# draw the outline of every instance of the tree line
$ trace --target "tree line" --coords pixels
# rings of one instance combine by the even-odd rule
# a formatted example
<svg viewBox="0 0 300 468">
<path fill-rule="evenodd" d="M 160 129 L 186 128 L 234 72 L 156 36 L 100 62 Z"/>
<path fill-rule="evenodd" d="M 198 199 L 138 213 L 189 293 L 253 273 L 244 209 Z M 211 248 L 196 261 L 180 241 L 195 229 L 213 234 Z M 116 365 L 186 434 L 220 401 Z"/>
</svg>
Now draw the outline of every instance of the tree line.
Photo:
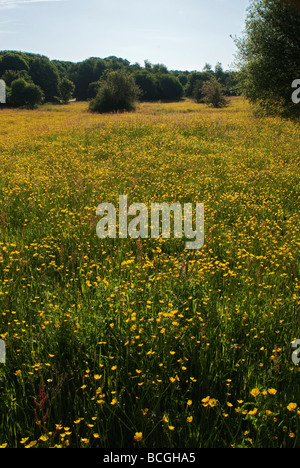
<svg viewBox="0 0 300 468">
<path fill-rule="evenodd" d="M 293 92 L 292 87 L 300 82 L 300 9 L 299 0 L 250 0 L 245 21 L 245 31 L 242 37 L 233 39 L 237 47 L 236 70 L 224 71 L 221 63 L 217 63 L 214 69 L 207 63 L 201 71 L 170 71 L 164 64 L 151 64 L 147 59 L 142 67 L 139 63 L 132 64 L 127 60 L 113 56 L 105 58 L 92 57 L 78 63 L 50 59 L 42 55 L 13 51 L 0 51 L 0 76 L 6 83 L 8 105 L 33 107 L 42 102 L 66 103 L 72 98 L 82 101 L 90 101 L 90 110 L 100 112 L 108 112 L 116 110 L 133 110 L 137 99 L 141 101 L 176 101 L 186 97 L 218 107 L 226 106 L 226 97 L 241 94 L 247 98 L 261 114 L 281 115 L 283 117 L 300 117 L 300 104 L 292 99 Z M 296 89 L 297 97 L 300 92 Z"/>
<path fill-rule="evenodd" d="M 204 83 L 213 81 L 222 95 L 230 96 L 238 94 L 237 72 L 231 71 L 224 71 L 221 63 L 217 63 L 214 69 L 207 63 L 202 71 L 170 71 L 164 64 L 153 64 L 146 60 L 143 66 L 137 63 L 131 65 L 128 60 L 113 56 L 105 58 L 92 57 L 77 63 L 67 61 L 51 60 L 46 56 L 30 53 L 15 51 L 0 51 L 0 78 L 5 81 L 7 89 L 7 105 L 15 107 L 34 107 L 44 102 L 66 103 L 73 98 L 79 101 L 93 101 L 99 93 L 103 95 L 106 86 L 106 101 L 113 100 L 112 93 L 112 83 L 123 79 L 122 90 L 130 84 L 135 100 L 138 96 L 140 101 L 177 101 L 184 97 L 194 98 L 198 103 L 203 100 L 202 88 Z M 107 90 L 110 84 L 110 97 Z"/>
</svg>

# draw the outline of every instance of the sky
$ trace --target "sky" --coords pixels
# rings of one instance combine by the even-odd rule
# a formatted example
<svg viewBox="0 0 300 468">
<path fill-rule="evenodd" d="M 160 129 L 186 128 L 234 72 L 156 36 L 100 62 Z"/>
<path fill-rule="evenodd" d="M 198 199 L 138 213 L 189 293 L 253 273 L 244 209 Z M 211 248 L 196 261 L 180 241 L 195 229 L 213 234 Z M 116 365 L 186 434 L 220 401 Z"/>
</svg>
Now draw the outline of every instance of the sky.
<svg viewBox="0 0 300 468">
<path fill-rule="evenodd" d="M 138 63 L 143 67 L 145 59 L 154 64 L 165 64 L 169 70 L 201 70 L 207 62 L 214 68 L 217 62 L 221 62 L 224 70 L 233 69 L 236 47 L 230 35 L 240 37 L 244 29 L 247 8 L 250 0 L 0 0 L 0 50 L 15 50 L 42 54 L 52 59 L 64 60 L 78 62 L 91 57 L 99 57 L 104 58 L 112 55 L 126 59 L 132 63 Z"/>
</svg>

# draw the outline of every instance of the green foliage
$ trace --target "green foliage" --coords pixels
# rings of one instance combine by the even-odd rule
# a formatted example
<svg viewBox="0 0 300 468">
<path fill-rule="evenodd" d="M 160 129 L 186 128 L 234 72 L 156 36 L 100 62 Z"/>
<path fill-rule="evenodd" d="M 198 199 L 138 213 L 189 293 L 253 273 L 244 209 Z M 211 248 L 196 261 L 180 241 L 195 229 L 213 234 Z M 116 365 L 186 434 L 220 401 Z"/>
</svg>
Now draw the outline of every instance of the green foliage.
<svg viewBox="0 0 300 468">
<path fill-rule="evenodd" d="M 11 87 L 8 94 L 8 103 L 16 107 L 20 107 L 22 106 L 30 108 L 33 108 L 42 103 L 43 97 L 43 93 L 41 89 L 36 85 L 32 83 L 27 83 L 24 79 L 20 78 L 12 82 Z"/>
<path fill-rule="evenodd" d="M 202 87 L 203 101 L 207 104 L 217 108 L 225 107 L 227 103 L 226 98 L 225 98 L 223 93 L 221 84 L 216 80 L 213 76 L 210 80 L 205 82 Z"/>
<path fill-rule="evenodd" d="M 34 83 L 40 87 L 44 93 L 46 101 L 53 101 L 58 94 L 59 74 L 55 66 L 48 58 L 44 57 L 35 57 L 30 64 L 29 73 Z"/>
<path fill-rule="evenodd" d="M 92 112 L 97 112 L 101 113 L 121 111 L 119 112 L 134 111 L 139 94 L 139 89 L 136 84 L 133 77 L 122 70 L 112 71 L 107 74 L 101 85 L 97 94 L 96 98 L 92 100 L 89 107 Z"/>
<path fill-rule="evenodd" d="M 6 85 L 6 86 L 10 87 L 13 81 L 14 81 L 21 78 L 25 80 L 28 83 L 33 83 L 30 76 L 27 71 L 23 70 L 18 71 L 9 69 L 10 70 L 7 70 L 3 73 L 2 78 L 5 81 Z"/>
<path fill-rule="evenodd" d="M 100 79 L 107 67 L 106 63 L 104 60 L 92 57 L 77 64 L 73 64 L 69 74 L 69 78 L 74 82 L 75 86 L 75 96 L 78 100 L 82 100 L 84 101 L 88 99 L 88 88 L 91 83 L 96 82 Z"/>
<path fill-rule="evenodd" d="M 157 80 L 158 95 L 158 99 L 164 101 L 176 101 L 182 98 L 183 94 L 183 87 L 177 77 L 171 74 L 163 73 L 158 75 Z"/>
<path fill-rule="evenodd" d="M 201 80 L 197 80 L 194 84 L 192 96 L 194 100 L 198 103 L 200 103 L 201 102 L 203 98 L 203 94 L 202 89 L 203 83 Z"/>
<path fill-rule="evenodd" d="M 194 71 L 189 74 L 185 88 L 185 96 L 188 97 L 193 97 L 196 85 L 199 89 L 199 86 L 202 87 L 202 84 L 206 81 L 210 79 L 211 75 L 211 73 L 206 71 L 207 72 L 198 72 Z"/>
<path fill-rule="evenodd" d="M 13 70 L 18 71 L 23 70 L 28 71 L 29 67 L 27 62 L 20 54 L 13 52 L 7 52 L 5 51 L 1 54 L 0 59 L 0 77 L 7 70 Z"/>
<path fill-rule="evenodd" d="M 243 93 L 252 103 L 257 104 L 268 114 L 299 115 L 300 107 L 293 104 L 291 100 L 292 91 L 291 87 L 293 80 L 300 77 L 300 39 L 299 35 L 300 25 L 300 12 L 281 0 L 252 0 L 248 12 L 246 20 L 245 35 L 239 39 L 234 39 L 238 49 L 238 56 L 241 73 L 241 85 Z"/>
<path fill-rule="evenodd" d="M 64 77 L 59 84 L 59 94 L 60 98 L 63 103 L 67 103 L 73 96 L 74 90 L 75 90 L 75 86 L 73 82 L 66 77 Z"/>
<path fill-rule="evenodd" d="M 155 77 L 155 75 L 145 68 L 134 73 L 134 75 L 133 75 L 137 85 L 140 87 L 141 91 L 141 100 L 146 101 L 156 101 L 158 97 L 158 93 L 157 84 Z"/>
<path fill-rule="evenodd" d="M 95 98 L 106 74 L 110 71 L 125 71 L 132 75 L 141 92 L 139 97 L 143 101 L 179 101 L 183 95 L 193 98 L 200 102 L 202 84 L 212 76 L 216 77 L 222 85 L 226 95 L 237 95 L 237 86 L 236 74 L 231 71 L 223 71 L 221 64 L 217 64 L 214 72 L 210 65 L 206 64 L 202 72 L 176 71 L 169 71 L 165 64 L 153 64 L 146 60 L 143 68 L 139 63 L 131 64 L 128 60 L 112 56 L 105 58 L 91 57 L 81 62 L 75 63 L 69 61 L 51 60 L 42 55 L 25 52 L 9 51 L 1 51 L 0 56 L 0 74 L 9 88 L 14 80 L 21 78 L 28 83 L 36 84 L 42 89 L 46 102 L 67 102 L 72 94 L 75 99 L 81 101 L 91 100 Z M 75 89 L 71 92 L 70 81 L 75 85 Z"/>
</svg>

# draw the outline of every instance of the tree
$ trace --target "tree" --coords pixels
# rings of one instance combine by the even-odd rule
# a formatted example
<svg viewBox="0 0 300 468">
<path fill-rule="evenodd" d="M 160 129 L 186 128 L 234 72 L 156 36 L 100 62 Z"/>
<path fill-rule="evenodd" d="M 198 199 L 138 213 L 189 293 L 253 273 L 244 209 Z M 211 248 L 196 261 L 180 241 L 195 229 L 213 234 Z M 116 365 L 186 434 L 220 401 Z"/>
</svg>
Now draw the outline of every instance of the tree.
<svg viewBox="0 0 300 468">
<path fill-rule="evenodd" d="M 54 64 L 47 57 L 41 56 L 36 56 L 30 64 L 29 73 L 31 77 L 33 82 L 41 88 L 45 96 L 45 100 L 50 102 L 55 100 L 55 99 L 58 94 L 59 74 Z"/>
<path fill-rule="evenodd" d="M 14 70 L 8 69 L 10 70 L 7 70 L 3 73 L 2 78 L 5 82 L 8 87 L 10 87 L 13 81 L 18 80 L 16 79 L 22 78 L 28 83 L 33 83 L 30 76 L 28 72 L 24 70 L 16 71 L 18 70 Z"/>
<path fill-rule="evenodd" d="M 207 103 L 207 104 L 217 108 L 225 107 L 227 103 L 226 99 L 222 91 L 222 87 L 220 83 L 217 81 L 215 77 L 211 77 L 211 79 L 210 80 L 205 82 L 202 87 L 203 98 L 203 102 Z"/>
<path fill-rule="evenodd" d="M 115 71 L 110 71 L 103 80 L 98 91 L 96 98 L 92 100 L 89 107 L 92 112 L 106 113 L 107 112 L 118 112 L 131 111 L 135 110 L 136 104 L 140 91 L 132 75 L 129 75 L 125 70 L 119 70 Z"/>
<path fill-rule="evenodd" d="M 195 102 L 200 103 L 202 100 L 204 96 L 203 95 L 202 86 L 203 88 L 203 81 L 198 79 L 194 84 L 194 86 L 192 96 L 195 101 Z"/>
<path fill-rule="evenodd" d="M 60 98 L 63 103 L 67 103 L 72 97 L 75 89 L 75 86 L 73 82 L 66 77 L 65 77 L 60 81 L 59 86 L 59 94 Z"/>
<path fill-rule="evenodd" d="M 146 101 L 153 101 L 157 100 L 158 96 L 157 81 L 155 75 L 148 69 L 140 70 L 134 73 L 133 76 L 137 85 L 138 85 L 141 91 L 141 95 L 140 96 L 141 100 Z"/>
<path fill-rule="evenodd" d="M 157 74 L 157 80 L 158 96 L 157 96 L 159 100 L 168 101 L 176 101 L 181 99 L 183 95 L 183 87 L 177 77 L 171 74 L 167 73 Z"/>
<path fill-rule="evenodd" d="M 8 52 L 4 51 L 1 55 L 0 60 L 0 76 L 3 75 L 6 70 L 10 70 L 19 71 L 23 70 L 28 71 L 29 67 L 27 62 L 22 56 L 22 55 L 15 52 Z"/>
<path fill-rule="evenodd" d="M 192 71 L 188 76 L 187 82 L 185 88 L 185 96 L 188 97 L 193 98 L 195 93 L 195 89 L 196 87 L 201 89 L 204 82 L 210 79 L 212 75 L 212 73 L 207 71 L 205 72 L 200 72 Z"/>
<path fill-rule="evenodd" d="M 89 98 L 89 85 L 96 82 L 100 79 L 107 67 L 106 61 L 96 57 L 92 57 L 88 59 L 76 64 L 74 64 L 69 73 L 69 78 L 74 82 L 75 86 L 75 96 L 78 100 L 85 101 Z"/>
<path fill-rule="evenodd" d="M 245 32 L 243 37 L 235 40 L 238 50 L 237 58 L 241 73 L 241 88 L 243 93 L 252 103 L 256 104 L 267 113 L 274 113 L 286 116 L 295 114 L 300 116 L 300 107 L 293 104 L 291 99 L 292 91 L 291 87 L 294 80 L 300 77 L 300 10 L 293 8 L 289 1 L 279 0 L 251 0 L 246 19 Z"/>
<path fill-rule="evenodd" d="M 32 83 L 28 83 L 22 78 L 12 81 L 11 87 L 8 94 L 8 103 L 13 106 L 18 107 L 25 106 L 23 107 L 33 108 L 40 104 L 43 99 L 43 93 L 41 89 L 36 85 Z"/>
</svg>

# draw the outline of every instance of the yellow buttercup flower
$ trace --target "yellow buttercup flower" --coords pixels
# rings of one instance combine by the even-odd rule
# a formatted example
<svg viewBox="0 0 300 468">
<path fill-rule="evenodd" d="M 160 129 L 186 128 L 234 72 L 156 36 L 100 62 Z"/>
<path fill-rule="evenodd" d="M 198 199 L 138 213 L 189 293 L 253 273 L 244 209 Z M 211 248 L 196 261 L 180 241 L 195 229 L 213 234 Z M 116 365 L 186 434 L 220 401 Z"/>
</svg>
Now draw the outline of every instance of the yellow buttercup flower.
<svg viewBox="0 0 300 468">
<path fill-rule="evenodd" d="M 298 405 L 296 404 L 298 403 L 290 403 L 287 407 L 288 410 L 291 411 L 291 412 L 296 410 Z"/>
<path fill-rule="evenodd" d="M 141 442 L 143 438 L 143 436 L 142 432 L 136 432 L 134 436 L 134 440 L 137 442 Z"/>
</svg>

